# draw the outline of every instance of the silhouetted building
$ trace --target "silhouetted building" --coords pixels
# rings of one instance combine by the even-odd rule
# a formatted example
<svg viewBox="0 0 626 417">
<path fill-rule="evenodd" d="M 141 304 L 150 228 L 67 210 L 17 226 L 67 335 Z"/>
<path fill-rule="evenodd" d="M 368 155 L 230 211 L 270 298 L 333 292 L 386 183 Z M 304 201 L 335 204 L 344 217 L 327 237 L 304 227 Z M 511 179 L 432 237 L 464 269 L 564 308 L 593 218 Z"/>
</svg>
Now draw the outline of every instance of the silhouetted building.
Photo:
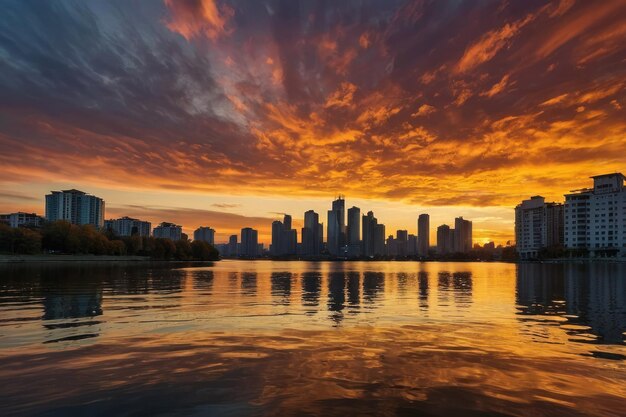
<svg viewBox="0 0 626 417">
<path fill-rule="evenodd" d="M 386 254 L 385 241 L 385 224 L 376 224 L 374 228 L 374 256 L 383 256 Z"/>
<path fill-rule="evenodd" d="M 203 226 L 200 227 L 194 231 L 194 240 L 202 241 L 207 243 L 211 245 L 215 245 L 215 230 L 209 227 L 202 227 Z"/>
<path fill-rule="evenodd" d="M 407 257 L 408 234 L 408 230 L 397 230 L 396 235 L 395 243 L 396 247 L 395 252 L 395 256 L 400 257 Z"/>
<path fill-rule="evenodd" d="M 347 241 L 347 249 L 349 257 L 354 258 L 361 256 L 361 221 L 360 208 L 357 207 L 353 207 L 348 210 Z"/>
<path fill-rule="evenodd" d="M 332 210 L 328 210 L 327 239 L 327 248 L 329 253 L 334 256 L 343 256 L 346 239 L 345 210 L 345 201 L 342 195 L 332 202 Z"/>
<path fill-rule="evenodd" d="M 416 235 L 410 234 L 408 235 L 407 250 L 407 256 L 413 257 L 417 255 L 418 251 L 418 239 Z"/>
<path fill-rule="evenodd" d="M 437 228 L 437 250 L 438 254 L 447 254 L 453 252 L 454 240 L 454 231 L 449 226 L 444 224 Z"/>
<path fill-rule="evenodd" d="M 24 227 L 38 227 L 42 226 L 44 219 L 40 216 L 34 213 L 16 212 L 17 213 L 4 214 L 0 215 L 0 223 L 4 223 L 9 226 L 13 228 Z"/>
<path fill-rule="evenodd" d="M 153 231 L 153 236 L 156 238 L 163 238 L 172 240 L 176 241 L 182 239 L 182 226 L 171 223 L 166 222 L 162 222 L 159 226 L 155 227 Z"/>
<path fill-rule="evenodd" d="M 238 256 L 238 248 L 239 250 L 238 241 L 238 236 L 236 235 L 232 235 L 229 237 L 228 248 L 228 256 Z"/>
<path fill-rule="evenodd" d="M 321 224 L 319 222 L 319 216 L 314 210 L 309 210 L 304 213 L 304 226 L 302 229 L 302 254 L 306 256 L 316 256 L 320 254 L 322 247 L 322 237 L 320 233 L 323 229 Z"/>
<path fill-rule="evenodd" d="M 625 177 L 621 172 L 590 177 L 595 181 L 593 188 L 574 191 L 565 195 L 565 228 L 565 246 L 572 251 L 582 251 L 594 257 L 626 256 L 626 188 L 624 184 Z"/>
<path fill-rule="evenodd" d="M 564 236 L 563 219 L 563 205 L 555 203 L 545 203 L 544 197 L 538 196 L 533 196 L 529 200 L 525 200 L 515 208 L 515 227 L 516 245 L 517 251 L 522 259 L 536 258 L 541 250 L 548 247 L 558 245 L 563 243 Z"/>
<path fill-rule="evenodd" d="M 137 219 L 128 217 L 123 217 L 116 219 L 109 219 L 104 222 L 104 229 L 111 231 L 116 234 L 115 235 L 123 237 L 134 236 L 149 237 L 151 234 L 151 223 Z"/>
<path fill-rule="evenodd" d="M 290 215 L 284 215 L 284 222 L 276 221 L 272 222 L 272 242 L 270 248 L 270 254 L 273 256 L 295 255 L 297 247 L 297 231 L 291 228 L 292 223 L 292 219 Z"/>
<path fill-rule="evenodd" d="M 253 258 L 259 256 L 258 230 L 247 227 L 241 229 L 241 245 L 239 253 L 239 256 L 249 258 Z"/>
<path fill-rule="evenodd" d="M 461 253 L 466 253 L 470 251 L 473 246 L 472 231 L 472 221 L 464 220 L 462 216 L 457 218 L 455 218 L 454 241 L 454 252 Z"/>
<path fill-rule="evenodd" d="M 429 219 L 429 214 L 420 214 L 418 218 L 418 255 L 423 257 L 428 256 L 429 249 L 430 245 L 429 232 L 430 234 Z"/>
<path fill-rule="evenodd" d="M 366 257 L 373 257 L 375 252 L 375 228 L 377 224 L 377 220 L 374 216 L 373 212 L 369 211 L 366 215 L 362 216 L 362 239 L 363 255 Z"/>
<path fill-rule="evenodd" d="M 283 246 L 284 246 L 282 241 L 283 237 L 283 232 L 284 228 L 282 222 L 277 220 L 272 222 L 271 235 L 270 255 L 274 256 L 278 256 L 282 255 L 283 251 Z"/>
<path fill-rule="evenodd" d="M 77 225 L 91 225 L 97 228 L 102 228 L 104 224 L 104 218 L 105 204 L 102 199 L 75 189 L 70 190 L 54 191 L 45 196 L 45 216 L 48 221 L 64 220 Z"/>
</svg>

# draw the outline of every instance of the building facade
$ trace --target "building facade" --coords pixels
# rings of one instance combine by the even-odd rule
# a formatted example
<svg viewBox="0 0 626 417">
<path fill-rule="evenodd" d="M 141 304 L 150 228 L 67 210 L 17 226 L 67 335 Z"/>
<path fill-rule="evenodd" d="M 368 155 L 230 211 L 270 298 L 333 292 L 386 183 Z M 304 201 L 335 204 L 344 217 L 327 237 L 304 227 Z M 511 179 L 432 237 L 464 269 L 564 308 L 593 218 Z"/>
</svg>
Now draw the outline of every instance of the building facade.
<svg viewBox="0 0 626 417">
<path fill-rule="evenodd" d="M 562 204 L 554 203 L 546 203 L 544 197 L 538 196 L 532 196 L 530 199 L 522 201 L 515 209 L 515 229 L 516 245 L 517 251 L 521 259 L 530 259 L 537 258 L 542 249 L 562 245 L 564 241 L 564 209 Z"/>
<path fill-rule="evenodd" d="M 54 191 L 45 196 L 45 216 L 47 221 L 53 221 L 64 220 L 77 225 L 91 225 L 97 228 L 102 228 L 104 225 L 105 202 L 100 198 L 75 189 L 70 190 Z"/>
<path fill-rule="evenodd" d="M 129 236 L 134 236 L 149 237 L 151 234 L 151 223 L 149 222 L 127 217 L 124 217 L 116 219 L 109 219 L 104 222 L 104 230 L 110 230 L 118 236 L 126 237 Z"/>
<path fill-rule="evenodd" d="M 302 250 L 302 254 L 306 256 L 318 256 L 321 252 L 323 243 L 321 234 L 322 226 L 319 222 L 319 214 L 312 210 L 309 210 L 304 213 L 304 226 L 301 232 Z"/>
<path fill-rule="evenodd" d="M 430 245 L 429 232 L 430 234 L 429 219 L 429 214 L 420 214 L 418 218 L 418 255 L 422 257 L 428 256 Z"/>
<path fill-rule="evenodd" d="M 449 226 L 444 224 L 445 225 L 440 225 L 437 229 L 437 254 L 443 255 L 448 254 L 453 252 L 454 242 L 454 231 Z"/>
<path fill-rule="evenodd" d="M 44 219 L 40 216 L 34 213 L 16 212 L 17 213 L 4 214 L 0 215 L 0 223 L 4 223 L 9 226 L 13 228 L 24 227 L 40 227 L 43 225 Z"/>
<path fill-rule="evenodd" d="M 593 188 L 574 191 L 565 195 L 564 220 L 565 247 L 573 254 L 581 254 L 593 257 L 605 257 L 626 256 L 626 189 L 624 185 L 625 176 L 620 173 L 613 173 L 593 177 Z"/>
<path fill-rule="evenodd" d="M 169 239 L 174 241 L 181 240 L 182 236 L 182 226 L 167 222 L 163 222 L 153 229 L 153 236 L 156 238 L 160 238 Z"/>
<path fill-rule="evenodd" d="M 193 239 L 196 240 L 205 242 L 211 245 L 215 245 L 215 230 L 210 227 L 205 227 L 201 226 L 194 231 Z"/>
<path fill-rule="evenodd" d="M 468 220 L 463 219 L 463 217 L 455 218 L 454 239 L 454 252 L 459 253 L 466 253 L 470 251 L 473 247 L 472 226 L 472 222 Z"/>
<path fill-rule="evenodd" d="M 249 258 L 254 258 L 260 255 L 259 254 L 258 231 L 249 227 L 241 229 L 241 243 L 239 252 L 239 256 Z"/>
<path fill-rule="evenodd" d="M 361 215 L 360 208 L 356 207 L 348 208 L 348 222 L 346 231 L 347 239 L 347 255 L 351 258 L 356 258 L 361 256 Z"/>
</svg>

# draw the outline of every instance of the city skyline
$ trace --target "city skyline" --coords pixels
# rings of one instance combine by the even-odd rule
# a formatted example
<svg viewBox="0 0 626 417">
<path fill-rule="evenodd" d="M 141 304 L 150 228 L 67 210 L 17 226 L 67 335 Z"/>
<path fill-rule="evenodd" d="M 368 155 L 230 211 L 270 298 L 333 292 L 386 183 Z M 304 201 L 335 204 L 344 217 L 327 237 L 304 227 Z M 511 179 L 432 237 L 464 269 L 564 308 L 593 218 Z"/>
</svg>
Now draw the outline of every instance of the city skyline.
<svg viewBox="0 0 626 417">
<path fill-rule="evenodd" d="M 531 195 L 543 195 L 547 201 L 561 201 L 563 192 L 587 186 L 580 173 L 590 176 L 624 171 L 625 120 L 622 17 L 626 7 L 624 2 L 538 1 L 501 3 L 400 1 L 327 4 L 322 11 L 310 2 L 239 2 L 203 0 L 195 2 L 57 2 L 52 3 L 6 2 L 0 31 L 9 35 L 0 41 L 0 51 L 8 63 L 0 75 L 1 103 L 4 117 L 0 126 L 0 212 L 42 212 L 40 196 L 54 189 L 79 188 L 107 200 L 107 218 L 128 216 L 156 223 L 169 221 L 184 225 L 188 235 L 204 224 L 216 228 L 216 242 L 223 242 L 246 225 L 259 229 L 259 241 L 269 243 L 271 222 L 286 213 L 294 214 L 293 227 L 300 230 L 304 211 L 314 209 L 325 224 L 328 198 L 340 193 L 350 195 L 350 204 L 372 212 L 389 230 L 413 230 L 417 213 L 430 213 L 430 242 L 436 242 L 436 225 L 450 224 L 459 215 L 473 220 L 474 241 L 503 243 L 513 239 L 514 206 Z"/>
</svg>

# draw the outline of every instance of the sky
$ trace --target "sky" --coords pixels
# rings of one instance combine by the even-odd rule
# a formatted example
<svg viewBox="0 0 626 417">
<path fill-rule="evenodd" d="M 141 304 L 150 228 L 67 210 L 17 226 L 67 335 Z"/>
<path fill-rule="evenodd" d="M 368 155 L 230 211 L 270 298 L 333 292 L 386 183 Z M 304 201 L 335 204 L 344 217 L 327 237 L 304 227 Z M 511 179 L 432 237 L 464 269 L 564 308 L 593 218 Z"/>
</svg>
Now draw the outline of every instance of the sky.
<svg viewBox="0 0 626 417">
<path fill-rule="evenodd" d="M 372 209 L 389 234 L 400 228 L 416 234 L 418 213 L 430 213 L 432 242 L 439 224 L 452 224 L 459 215 L 474 222 L 474 241 L 503 243 L 513 238 L 514 206 L 532 195 L 544 195 L 548 201 L 562 201 L 565 192 L 591 185 L 589 176 L 626 170 L 626 3 L 622 0 L 584 1 L 295 1 L 154 0 L 150 1 L 64 1 L 4 0 L 0 17 L 0 212 L 44 210 L 44 195 L 52 190 L 76 188 L 106 199 L 106 218 L 128 215 L 156 222 L 181 223 L 188 234 L 201 225 L 215 227 L 219 243 L 246 225 L 260 229 L 260 240 L 269 243 L 271 221 L 288 212 L 300 227 L 305 210 L 316 209 L 323 221 L 335 195 L 345 194 L 347 207 L 359 206 L 363 214 Z"/>
</svg>

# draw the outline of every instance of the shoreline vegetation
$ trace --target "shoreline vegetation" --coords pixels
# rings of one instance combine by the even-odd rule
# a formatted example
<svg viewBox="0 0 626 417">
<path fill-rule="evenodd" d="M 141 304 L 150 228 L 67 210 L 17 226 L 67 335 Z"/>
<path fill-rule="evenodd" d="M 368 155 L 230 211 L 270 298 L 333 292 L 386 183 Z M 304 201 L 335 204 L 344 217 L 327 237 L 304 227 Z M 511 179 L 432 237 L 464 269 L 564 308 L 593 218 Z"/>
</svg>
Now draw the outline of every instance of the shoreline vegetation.
<svg viewBox="0 0 626 417">
<path fill-rule="evenodd" d="M 78 226 L 65 221 L 48 222 L 42 228 L 12 228 L 6 225 L 0 224 L 0 254 L 14 257 L 33 256 L 43 259 L 61 259 L 52 257 L 63 256 L 73 260 L 88 256 L 98 257 L 99 261 L 111 258 L 120 261 L 125 259 L 137 261 L 143 258 L 152 261 L 219 261 L 219 252 L 211 245 L 202 241 L 191 241 L 184 239 L 176 241 L 160 238 L 135 236 L 125 237 L 120 237 L 109 231 L 99 231 L 88 225 Z"/>
</svg>

